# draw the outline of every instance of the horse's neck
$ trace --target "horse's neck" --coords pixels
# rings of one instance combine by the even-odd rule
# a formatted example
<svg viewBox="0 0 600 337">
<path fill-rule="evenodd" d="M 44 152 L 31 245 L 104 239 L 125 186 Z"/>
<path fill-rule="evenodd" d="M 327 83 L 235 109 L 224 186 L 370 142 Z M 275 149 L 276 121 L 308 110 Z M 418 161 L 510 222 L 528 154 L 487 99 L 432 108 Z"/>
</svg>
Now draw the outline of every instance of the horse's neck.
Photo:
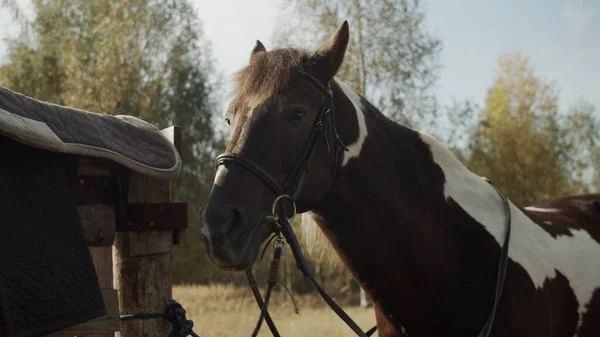
<svg viewBox="0 0 600 337">
<path fill-rule="evenodd" d="M 471 203 L 476 207 L 488 202 L 491 209 L 502 209 L 494 191 L 483 188 L 484 181 L 470 172 L 440 143 L 413 130 L 390 124 L 369 125 L 369 134 L 358 157 L 350 159 L 340 172 L 339 186 L 319 213 L 323 219 L 321 226 L 326 227 L 329 238 L 349 269 L 384 312 L 421 329 L 430 329 L 434 322 L 428 321 L 447 310 L 449 322 L 436 322 L 443 324 L 473 324 L 476 328 L 486 317 L 476 317 L 487 305 L 486 299 L 493 289 L 494 283 L 487 276 L 493 275 L 496 267 L 497 251 L 493 250 L 493 239 L 485 235 L 485 230 L 463 209 Z M 470 318 L 464 322 L 450 311 L 458 312 L 457 306 Z M 473 284 L 483 284 L 482 288 L 474 289 Z"/>
</svg>

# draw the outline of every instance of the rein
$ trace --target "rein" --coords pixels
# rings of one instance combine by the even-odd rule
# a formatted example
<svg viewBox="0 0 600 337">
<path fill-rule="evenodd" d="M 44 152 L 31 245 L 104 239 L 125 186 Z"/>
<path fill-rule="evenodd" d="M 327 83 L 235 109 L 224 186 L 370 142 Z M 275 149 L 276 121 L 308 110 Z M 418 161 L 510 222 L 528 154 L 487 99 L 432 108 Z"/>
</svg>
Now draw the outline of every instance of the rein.
<svg viewBox="0 0 600 337">
<path fill-rule="evenodd" d="M 357 336 L 364 337 L 370 336 L 377 330 L 376 325 L 365 333 L 348 315 L 324 290 L 314 278 L 308 268 L 297 239 L 292 228 L 296 214 L 296 201 L 300 193 L 309 163 L 315 151 L 319 138 L 323 140 L 330 154 L 331 150 L 326 130 L 328 126 L 332 127 L 335 140 L 332 168 L 332 182 L 334 184 L 339 164 L 341 151 L 348 151 L 348 149 L 339 137 L 331 108 L 332 93 L 329 86 L 325 86 L 317 79 L 305 72 L 300 72 L 301 76 L 312 84 L 325 95 L 325 99 L 315 120 L 312 131 L 306 144 L 294 167 L 282 184 L 275 179 L 264 169 L 249 159 L 234 153 L 225 153 L 218 156 L 215 161 L 216 168 L 221 165 L 232 164 L 240 166 L 254 174 L 258 178 L 277 195 L 272 206 L 272 213 L 266 217 L 264 221 L 275 223 L 277 228 L 273 238 L 274 255 L 271 262 L 264 301 L 261 295 L 251 269 L 246 270 L 246 275 L 257 303 L 261 311 L 258 321 L 252 336 L 256 337 L 264 319 L 274 337 L 281 337 L 274 323 L 267 310 L 272 290 L 277 283 L 280 258 L 287 245 L 291 249 L 297 266 L 304 276 L 309 279 L 320 295 L 329 306 L 354 332 Z M 495 186 L 489 179 L 483 178 L 495 188 L 502 200 L 506 214 L 505 224 L 507 228 L 500 258 L 493 306 L 491 312 L 478 337 L 489 337 L 490 335 L 503 287 L 506 273 L 511 226 L 511 216 L 509 202 L 500 189 Z M 286 218 L 284 208 L 281 202 L 287 199 L 293 207 L 293 213 L 290 218 Z M 403 324 L 400 331 L 407 337 Z"/>
</svg>

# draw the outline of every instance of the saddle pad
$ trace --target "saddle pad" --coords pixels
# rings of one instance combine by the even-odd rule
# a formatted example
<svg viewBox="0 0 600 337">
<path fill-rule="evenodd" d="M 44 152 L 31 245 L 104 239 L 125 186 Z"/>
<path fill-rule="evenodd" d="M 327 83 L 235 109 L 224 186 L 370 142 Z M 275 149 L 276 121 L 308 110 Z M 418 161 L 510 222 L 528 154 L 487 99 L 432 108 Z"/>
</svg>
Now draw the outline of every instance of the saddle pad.
<svg viewBox="0 0 600 337">
<path fill-rule="evenodd" d="M 106 311 L 92 260 L 78 216 L 72 186 L 75 181 L 77 164 L 75 156 L 45 151 L 20 144 L 1 136 L 0 138 L 0 336 L 16 337 L 41 336 L 105 315 Z"/>
<path fill-rule="evenodd" d="M 135 117 L 122 115 L 116 116 L 95 113 L 43 102 L 0 87 L 0 134 L 27 145 L 51 151 L 97 157 L 101 157 L 113 160 L 131 169 L 147 175 L 170 179 L 174 178 L 179 174 L 181 167 L 181 159 L 174 145 L 153 125 Z"/>
</svg>

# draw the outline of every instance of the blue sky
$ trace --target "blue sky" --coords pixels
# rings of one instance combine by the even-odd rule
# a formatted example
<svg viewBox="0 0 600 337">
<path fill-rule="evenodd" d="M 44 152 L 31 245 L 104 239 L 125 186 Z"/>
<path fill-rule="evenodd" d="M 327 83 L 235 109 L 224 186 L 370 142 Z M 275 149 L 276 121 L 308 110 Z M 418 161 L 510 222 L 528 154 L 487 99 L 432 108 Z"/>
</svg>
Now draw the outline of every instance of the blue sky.
<svg viewBox="0 0 600 337">
<path fill-rule="evenodd" d="M 423 1 L 427 8 L 427 27 L 443 40 L 443 50 L 441 56 L 442 68 L 436 92 L 442 103 L 447 103 L 453 98 L 460 100 L 468 98 L 481 104 L 492 81 L 498 58 L 502 53 L 520 51 L 529 55 L 538 75 L 557 82 L 563 108 L 580 97 L 585 97 L 600 109 L 600 1 L 596 0 L 438 0 Z M 226 77 L 245 64 L 256 39 L 261 39 L 269 49 L 270 39 L 277 24 L 279 0 L 192 0 L 204 25 L 207 38 L 211 40 L 218 69 Z M 0 36 L 16 32 L 6 13 L 0 12 Z M 0 57 L 4 49 L 0 43 Z M 26 4 L 27 0 L 17 1 Z"/>
<path fill-rule="evenodd" d="M 505 0 L 501 1 L 483 0 L 428 0 L 428 27 L 443 40 L 444 46 L 441 59 L 444 68 L 441 75 L 437 92 L 442 100 L 447 100 L 453 97 L 460 99 L 471 98 L 481 102 L 485 96 L 487 88 L 491 85 L 498 58 L 502 53 L 520 51 L 530 56 L 530 60 L 537 74 L 549 80 L 555 80 L 560 93 L 562 107 L 578 98 L 584 96 L 600 108 L 600 1 L 594 0 Z"/>
</svg>

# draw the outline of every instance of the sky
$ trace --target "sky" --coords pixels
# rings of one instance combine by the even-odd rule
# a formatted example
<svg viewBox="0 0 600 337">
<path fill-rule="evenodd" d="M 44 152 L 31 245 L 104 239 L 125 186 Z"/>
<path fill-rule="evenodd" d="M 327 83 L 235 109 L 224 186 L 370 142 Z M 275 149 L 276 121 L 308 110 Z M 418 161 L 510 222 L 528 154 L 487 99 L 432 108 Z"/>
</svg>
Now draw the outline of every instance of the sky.
<svg viewBox="0 0 600 337">
<path fill-rule="evenodd" d="M 537 74 L 548 80 L 554 81 L 560 92 L 560 105 L 563 109 L 579 98 L 584 97 L 600 108 L 600 0 L 423 0 L 427 10 L 426 25 L 427 29 L 442 40 L 443 46 L 440 59 L 442 65 L 435 91 L 441 103 L 449 103 L 453 99 L 461 100 L 470 99 L 477 103 L 482 103 L 496 71 L 498 58 L 504 53 L 519 51 L 529 56 Z M 256 40 L 260 39 L 268 49 L 279 20 L 281 0 L 192 0 L 204 27 L 206 38 L 211 41 L 218 71 L 227 77 L 245 64 Z M 15 28 L 5 10 L 0 12 L 0 37 L 15 33 Z M 4 48 L 0 41 L 0 58 L 3 54 Z M 353 27 L 350 20 L 350 34 Z"/>
<path fill-rule="evenodd" d="M 482 102 L 488 89 L 492 83 L 498 60 L 502 54 L 519 51 L 529 56 L 537 74 L 546 79 L 555 82 L 560 92 L 560 104 L 563 109 L 579 98 L 584 97 L 600 108 L 600 1 L 593 0 L 423 0 L 427 11 L 426 24 L 427 29 L 442 40 L 443 46 L 440 58 L 442 66 L 435 91 L 441 103 L 449 103 L 454 99 L 459 100 L 470 99 L 478 103 Z M 277 28 L 280 0 L 195 0 L 195 5 L 202 20 L 208 38 L 212 40 L 215 56 L 224 75 L 230 74 L 245 64 L 256 39 L 260 39 L 268 50 L 273 31 Z M 353 22 L 349 22 L 351 35 Z"/>
</svg>

